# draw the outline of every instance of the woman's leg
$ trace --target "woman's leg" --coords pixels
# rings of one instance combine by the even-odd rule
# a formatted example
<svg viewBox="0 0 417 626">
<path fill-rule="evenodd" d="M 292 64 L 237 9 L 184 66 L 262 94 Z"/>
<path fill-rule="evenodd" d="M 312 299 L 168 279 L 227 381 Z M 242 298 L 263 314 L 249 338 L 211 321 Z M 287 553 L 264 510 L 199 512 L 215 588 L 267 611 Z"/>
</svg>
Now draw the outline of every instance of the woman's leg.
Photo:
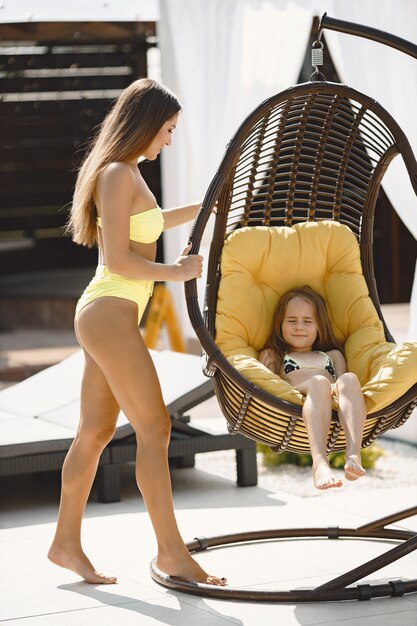
<svg viewBox="0 0 417 626">
<path fill-rule="evenodd" d="M 309 439 L 310 449 L 313 460 L 313 475 L 315 487 L 322 490 L 335 487 L 340 487 L 343 483 L 334 476 L 329 464 L 326 451 L 327 440 L 331 419 L 332 390 L 330 383 L 325 376 L 318 375 L 311 378 L 301 385 L 296 386 L 298 390 L 305 395 L 305 400 L 302 412 Z"/>
<path fill-rule="evenodd" d="M 154 528 L 158 545 L 157 565 L 163 571 L 186 580 L 223 584 L 220 579 L 208 576 L 190 555 L 180 535 L 174 513 L 167 452 L 170 439 L 170 419 L 164 404 L 159 382 L 152 360 L 137 326 L 137 306 L 128 301 L 102 297 L 81 311 L 78 322 L 78 332 L 82 343 L 102 370 L 118 404 L 126 415 L 135 431 L 137 440 L 137 480 Z"/>
<path fill-rule="evenodd" d="M 61 499 L 56 533 L 48 555 L 49 559 L 56 564 L 74 571 L 89 583 L 115 583 L 116 579 L 97 572 L 82 550 L 81 543 L 81 523 L 83 514 L 96 472 L 101 452 L 113 436 L 119 411 L 119 407 L 100 369 L 88 353 L 84 349 L 85 363 L 81 389 L 80 424 L 75 438 L 69 450 L 63 465 Z"/>
<path fill-rule="evenodd" d="M 350 372 L 347 372 L 339 377 L 335 384 L 335 390 L 337 395 L 339 407 L 339 418 L 345 432 L 347 445 L 346 448 L 345 477 L 349 480 L 355 480 L 366 473 L 361 463 L 361 446 L 363 430 L 366 417 L 366 405 L 359 381 L 356 375 Z"/>
</svg>

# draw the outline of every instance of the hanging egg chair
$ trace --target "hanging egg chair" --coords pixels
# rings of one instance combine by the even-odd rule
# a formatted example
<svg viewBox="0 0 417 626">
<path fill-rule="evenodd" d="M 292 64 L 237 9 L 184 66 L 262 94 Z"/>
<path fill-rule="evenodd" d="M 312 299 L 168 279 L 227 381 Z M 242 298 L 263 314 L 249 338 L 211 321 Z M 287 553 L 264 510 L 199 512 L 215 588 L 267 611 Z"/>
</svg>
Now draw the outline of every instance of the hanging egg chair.
<svg viewBox="0 0 417 626">
<path fill-rule="evenodd" d="M 406 135 L 388 112 L 373 99 L 344 84 L 315 81 L 294 86 L 266 100 L 248 116 L 229 143 L 223 160 L 209 187 L 191 236 L 192 253 L 198 252 L 213 205 L 218 203 L 209 257 L 204 316 L 200 312 L 196 280 L 186 283 L 186 298 L 190 319 L 203 348 L 206 374 L 213 377 L 216 394 L 231 433 L 240 433 L 270 446 L 275 451 L 305 452 L 309 450 L 307 432 L 301 415 L 302 395 L 256 360 L 269 332 L 276 303 L 286 291 L 307 284 L 324 297 L 335 334 L 344 347 L 349 370 L 357 374 L 369 408 L 361 446 L 367 447 L 381 434 L 404 423 L 417 404 L 417 342 L 395 344 L 381 313 L 374 273 L 372 248 L 375 205 L 383 176 L 394 157 L 401 156 L 417 194 L 417 164 Z M 327 451 L 346 449 L 345 435 L 334 409 L 327 445 Z"/>
<path fill-rule="evenodd" d="M 231 140 L 219 168 L 208 189 L 191 235 L 192 253 L 198 253 L 213 206 L 217 206 L 209 258 L 204 310 L 201 314 L 195 279 L 186 283 L 185 290 L 189 316 L 203 349 L 204 372 L 213 378 L 216 395 L 230 430 L 268 445 L 275 451 L 307 452 L 310 448 L 301 412 L 303 396 L 257 360 L 271 326 L 275 305 L 287 290 L 307 284 L 324 297 L 336 338 L 343 344 L 349 370 L 355 372 L 361 382 L 368 409 L 362 444 L 367 447 L 377 436 L 404 423 L 417 405 L 417 341 L 396 345 L 381 314 L 374 274 L 372 248 L 375 204 L 384 173 L 395 156 L 402 157 L 414 190 L 417 194 L 417 163 L 407 138 L 392 116 L 374 99 L 346 85 L 319 81 L 296 85 L 264 101 L 246 119 Z M 209 586 L 181 581 L 159 571 L 155 559 L 150 566 L 153 579 L 162 585 L 191 594 L 226 599 L 293 603 L 395 596 L 417 591 L 417 579 L 352 584 L 417 549 L 416 533 L 386 527 L 417 513 L 417 506 L 355 528 L 286 528 L 194 539 L 187 547 L 193 553 L 238 543 L 295 538 L 350 538 L 395 540 L 401 543 L 375 558 L 317 587 L 285 590 Z M 325 27 L 385 42 L 417 58 L 417 46 L 372 29 L 323 16 L 320 25 L 312 65 L 319 66 L 320 34 Z M 346 438 L 334 409 L 327 444 L 328 451 L 346 448 Z"/>
</svg>

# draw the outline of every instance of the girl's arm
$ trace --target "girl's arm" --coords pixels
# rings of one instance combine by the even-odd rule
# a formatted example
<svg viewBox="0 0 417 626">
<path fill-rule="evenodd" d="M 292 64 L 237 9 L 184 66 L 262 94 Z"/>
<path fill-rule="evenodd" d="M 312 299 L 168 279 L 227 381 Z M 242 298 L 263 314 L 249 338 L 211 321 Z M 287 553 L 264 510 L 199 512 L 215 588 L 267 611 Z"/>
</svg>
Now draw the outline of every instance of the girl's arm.
<svg viewBox="0 0 417 626">
<path fill-rule="evenodd" d="M 337 378 L 343 374 L 347 372 L 347 367 L 346 360 L 342 352 L 338 350 L 332 350 L 327 353 L 331 358 L 335 367 L 336 373 Z"/>
<path fill-rule="evenodd" d="M 259 353 L 258 357 L 258 361 L 260 362 L 272 371 L 273 373 L 278 374 L 277 369 L 277 364 L 275 355 L 271 349 L 264 349 Z"/>
<path fill-rule="evenodd" d="M 188 256 L 189 248 L 172 264 L 167 264 L 152 262 L 130 250 L 129 244 L 130 226 L 130 215 L 132 204 L 137 192 L 131 168 L 126 164 L 118 162 L 109 164 L 100 177 L 98 188 L 98 195 L 102 224 L 102 233 L 105 255 L 105 262 L 110 272 L 122 275 L 137 280 L 184 281 L 201 275 L 202 256 L 197 255 Z"/>
<path fill-rule="evenodd" d="M 165 225 L 164 226 L 164 230 L 177 226 L 195 219 L 201 207 L 201 202 L 192 204 L 169 209 L 165 209 L 162 211 L 163 213 Z"/>
</svg>

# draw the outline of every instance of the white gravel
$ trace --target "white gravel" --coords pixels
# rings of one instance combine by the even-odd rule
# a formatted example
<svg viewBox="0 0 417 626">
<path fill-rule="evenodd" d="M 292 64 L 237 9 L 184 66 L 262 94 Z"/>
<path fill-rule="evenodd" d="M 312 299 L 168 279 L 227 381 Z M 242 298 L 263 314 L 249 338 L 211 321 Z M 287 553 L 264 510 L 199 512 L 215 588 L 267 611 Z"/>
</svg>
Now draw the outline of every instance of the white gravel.
<svg viewBox="0 0 417 626">
<path fill-rule="evenodd" d="M 362 490 L 367 489 L 390 488 L 412 486 L 416 485 L 417 469 L 417 447 L 407 444 L 381 438 L 377 442 L 379 447 L 383 449 L 384 455 L 377 460 L 373 469 L 368 470 L 366 475 L 361 479 L 349 484 L 349 487 Z M 300 467 L 293 465 L 283 465 L 271 467 L 263 465 L 263 455 L 258 453 L 258 486 L 273 492 L 283 492 L 302 497 L 315 497 L 320 496 L 320 492 L 314 488 L 312 480 L 311 467 Z M 234 481 L 236 477 L 235 453 L 232 449 L 228 451 L 216 452 L 196 456 L 196 468 Z M 336 475 L 340 475 L 343 481 L 343 470 L 334 470 Z"/>
</svg>

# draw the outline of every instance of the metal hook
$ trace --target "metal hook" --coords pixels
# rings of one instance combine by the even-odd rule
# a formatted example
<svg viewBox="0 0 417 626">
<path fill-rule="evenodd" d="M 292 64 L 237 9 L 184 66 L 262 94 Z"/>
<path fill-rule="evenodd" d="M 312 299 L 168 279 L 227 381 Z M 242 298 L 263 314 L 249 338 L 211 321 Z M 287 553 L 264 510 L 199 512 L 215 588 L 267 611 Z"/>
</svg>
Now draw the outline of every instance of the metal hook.
<svg viewBox="0 0 417 626">
<path fill-rule="evenodd" d="M 319 21 L 317 30 L 317 34 L 316 38 L 318 42 L 321 42 L 321 40 L 324 28 L 322 24 L 323 20 L 326 18 L 327 14 L 326 11 L 322 16 Z"/>
</svg>

